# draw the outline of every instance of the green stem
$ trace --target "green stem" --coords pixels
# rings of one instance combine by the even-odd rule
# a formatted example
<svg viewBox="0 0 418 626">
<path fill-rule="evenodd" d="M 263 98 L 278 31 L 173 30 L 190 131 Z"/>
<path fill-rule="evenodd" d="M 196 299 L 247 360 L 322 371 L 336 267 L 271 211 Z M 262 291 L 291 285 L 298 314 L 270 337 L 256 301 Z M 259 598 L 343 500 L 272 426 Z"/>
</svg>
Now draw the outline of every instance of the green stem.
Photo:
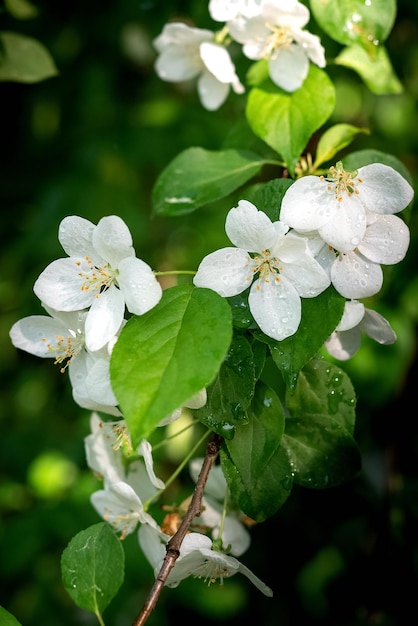
<svg viewBox="0 0 418 626">
<path fill-rule="evenodd" d="M 191 270 L 169 270 L 165 271 L 156 271 L 153 273 L 157 276 L 178 275 L 195 275 L 197 271 Z"/>
</svg>

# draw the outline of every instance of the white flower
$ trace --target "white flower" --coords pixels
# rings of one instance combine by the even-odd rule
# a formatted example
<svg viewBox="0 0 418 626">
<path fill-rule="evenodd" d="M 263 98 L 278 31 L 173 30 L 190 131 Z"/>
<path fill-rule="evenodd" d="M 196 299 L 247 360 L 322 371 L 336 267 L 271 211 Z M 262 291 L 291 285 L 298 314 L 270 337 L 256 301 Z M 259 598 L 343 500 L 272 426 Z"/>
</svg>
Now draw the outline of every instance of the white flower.
<svg viewBox="0 0 418 626">
<path fill-rule="evenodd" d="M 185 536 L 180 549 L 180 554 L 168 576 L 165 584 L 169 587 L 177 587 L 181 581 L 190 576 L 201 578 L 210 584 L 218 580 L 223 584 L 224 579 L 232 576 L 239 572 L 243 574 L 264 594 L 271 598 L 273 594 L 272 590 L 257 577 L 245 566 L 233 557 L 212 549 L 212 542 L 209 537 L 199 533 L 191 532 Z M 146 557 L 154 569 L 154 574 L 157 578 L 166 554 L 166 543 L 170 538 L 157 529 L 144 525 L 139 528 L 138 536 L 140 545 Z"/>
<path fill-rule="evenodd" d="M 203 259 L 194 278 L 195 286 L 211 288 L 225 298 L 241 293 L 251 285 L 249 296 L 249 306 L 254 319 L 265 334 L 277 340 L 284 339 L 297 331 L 301 317 L 301 297 L 311 298 L 316 296 L 329 286 L 330 280 L 325 271 L 314 258 L 309 249 L 307 239 L 289 231 L 288 226 L 279 221 L 272 223 L 266 214 L 259 210 L 250 202 L 242 200 L 227 215 L 225 230 L 229 238 L 236 248 L 229 247 L 213 252 Z"/>
<path fill-rule="evenodd" d="M 340 322 L 334 331 L 325 343 L 325 347 L 329 354 L 340 360 L 348 360 L 356 353 L 360 346 L 362 331 L 380 344 L 388 345 L 393 344 L 397 338 L 395 333 L 386 319 L 377 312 L 367 308 L 360 302 L 353 300 L 345 303 L 344 313 Z"/>
<path fill-rule="evenodd" d="M 324 241 L 338 251 L 345 252 L 353 250 L 364 238 L 367 225 L 367 212 L 383 215 L 390 215 L 401 211 L 411 202 L 414 192 L 409 183 L 392 167 L 378 163 L 367 165 L 354 172 L 346 172 L 340 161 L 335 167 L 331 168 L 328 176 L 305 176 L 295 181 L 288 189 L 283 197 L 279 219 L 299 232 L 304 233 L 317 230 Z"/>
<path fill-rule="evenodd" d="M 162 290 L 151 268 L 143 261 L 135 257 L 131 234 L 122 219 L 116 216 L 108 216 L 101 219 L 97 226 L 85 219 L 77 216 L 67 216 L 60 224 L 58 238 L 68 257 L 59 259 L 53 262 L 41 273 L 34 286 L 34 292 L 46 305 L 60 311 L 75 311 L 89 308 L 85 323 L 85 339 L 87 348 L 91 351 L 98 351 L 119 332 L 124 320 L 125 307 L 133 314 L 140 315 L 154 307 L 161 298 Z"/>
<path fill-rule="evenodd" d="M 250 535 L 241 520 L 245 517 L 243 513 L 235 508 L 231 507 L 228 487 L 220 465 L 215 465 L 211 470 L 206 483 L 202 500 L 202 511 L 200 515 L 196 520 L 198 524 L 210 528 L 212 532 L 212 538 L 215 540 L 221 539 L 223 547 L 228 548 L 228 552 L 233 556 L 237 557 L 240 556 L 249 548 L 251 540 Z M 196 458 L 190 464 L 190 474 L 196 483 L 202 466 L 203 458 Z M 225 500 L 227 507 L 226 514 L 224 517 L 224 512 Z"/>
<path fill-rule="evenodd" d="M 267 59 L 269 67 L 270 76 L 274 83 L 286 91 L 293 92 L 301 87 L 309 71 L 309 60 L 320 67 L 324 67 L 326 63 L 324 53 L 319 37 L 302 29 L 308 23 L 310 15 L 308 8 L 295 0 L 262 0 L 259 14 L 252 16 L 239 15 L 227 22 L 231 37 L 243 45 L 243 53 L 252 60 Z"/>
<path fill-rule="evenodd" d="M 111 387 L 109 366 L 110 356 L 106 347 L 94 354 L 86 350 L 85 339 L 85 331 L 86 311 L 64 312 L 56 311 L 43 305 L 50 316 L 36 315 L 24 318 L 15 323 L 10 330 L 10 337 L 14 346 L 34 355 L 44 358 L 53 358 L 56 364 L 60 364 L 62 373 L 68 368 L 74 399 L 81 407 L 96 410 L 117 416 L 121 414 Z"/>
<path fill-rule="evenodd" d="M 248 18 L 253 17 L 259 14 L 261 10 L 261 0 L 210 0 L 208 10 L 209 8 L 209 13 L 213 20 L 221 22 L 226 22 L 236 18 L 239 16 L 243 16 Z"/>
<path fill-rule="evenodd" d="M 158 54 L 155 66 L 156 72 L 161 79 L 172 82 L 181 82 L 196 78 L 199 97 L 202 104 L 207 110 L 217 110 L 227 98 L 231 86 L 236 93 L 244 93 L 244 88 L 236 74 L 235 67 L 226 48 L 214 41 L 214 33 L 208 30 L 193 28 L 181 22 L 165 24 L 162 32 L 153 42 Z"/>
</svg>

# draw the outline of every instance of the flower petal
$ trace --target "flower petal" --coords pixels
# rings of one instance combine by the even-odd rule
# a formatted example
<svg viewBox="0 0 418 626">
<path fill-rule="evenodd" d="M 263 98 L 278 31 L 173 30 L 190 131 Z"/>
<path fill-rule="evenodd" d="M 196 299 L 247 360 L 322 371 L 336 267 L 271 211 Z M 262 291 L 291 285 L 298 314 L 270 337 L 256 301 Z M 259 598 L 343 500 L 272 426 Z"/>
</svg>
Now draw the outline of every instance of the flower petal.
<svg viewBox="0 0 418 626">
<path fill-rule="evenodd" d="M 367 258 L 374 262 L 389 265 L 398 263 L 405 257 L 410 241 L 410 235 L 409 228 L 402 219 L 394 215 L 381 215 L 367 227 L 365 235 L 358 247 L 359 251 Z"/>
<path fill-rule="evenodd" d="M 213 290 L 223 297 L 228 297 L 236 295 L 242 292 L 249 287 L 253 278 L 253 274 L 251 270 L 251 260 L 246 251 L 238 248 L 227 247 L 216 251 L 208 255 L 202 260 L 194 277 L 193 282 L 197 287 L 205 287 Z"/>
<path fill-rule="evenodd" d="M 204 70 L 198 80 L 197 85 L 198 93 L 201 103 L 207 110 L 212 111 L 217 110 L 225 101 L 230 90 L 230 85 L 226 83 L 221 82 L 207 70 Z"/>
<path fill-rule="evenodd" d="M 383 283 L 383 273 L 380 265 L 369 261 L 360 254 L 353 251 L 338 255 L 331 268 L 331 281 L 336 290 L 343 296 L 349 299 L 360 299 L 374 295 L 380 291 Z"/>
<path fill-rule="evenodd" d="M 280 220 L 296 230 L 300 232 L 316 231 L 328 221 L 337 209 L 337 205 L 334 193 L 328 189 L 327 181 L 321 179 L 317 176 L 304 176 L 293 183 L 286 191 L 283 198 L 280 213 Z"/>
<path fill-rule="evenodd" d="M 280 47 L 277 51 L 270 59 L 268 63 L 270 76 L 274 83 L 283 89 L 289 92 L 293 92 L 301 87 L 309 71 L 309 61 L 302 47 L 297 44 L 293 43 L 286 47 Z"/>
<path fill-rule="evenodd" d="M 86 255 L 90 256 L 94 261 L 98 260 L 94 256 L 94 251 L 92 241 L 94 231 L 96 227 L 92 222 L 84 218 L 77 216 L 66 216 L 59 225 L 58 238 L 64 250 L 68 256 L 82 258 Z"/>
<path fill-rule="evenodd" d="M 250 202 L 246 200 L 240 200 L 237 207 L 232 208 L 228 213 L 226 219 L 225 230 L 231 242 L 237 247 L 250 252 L 260 252 L 271 247 L 275 244 L 278 237 L 278 232 L 268 216 L 264 212 L 260 211 Z"/>
<path fill-rule="evenodd" d="M 35 282 L 33 289 L 38 298 L 48 306 L 59 311 L 75 311 L 88 308 L 94 298 L 94 292 L 86 289 L 82 289 L 84 279 L 79 274 L 90 271 L 90 265 L 84 258 L 70 257 L 55 260 L 46 267 Z"/>
<path fill-rule="evenodd" d="M 360 328 L 356 327 L 346 331 L 334 331 L 326 341 L 325 343 L 325 347 L 329 354 L 335 358 L 344 361 L 350 359 L 359 350 L 361 343 L 361 333 Z"/>
<path fill-rule="evenodd" d="M 301 317 L 301 303 L 299 295 L 291 283 L 282 277 L 279 282 L 265 282 L 259 279 L 255 281 L 251 288 L 249 296 L 249 304 L 252 315 L 262 331 L 268 336 L 280 341 L 293 334 L 297 331 Z"/>
<path fill-rule="evenodd" d="M 99 350 L 117 334 L 122 325 L 125 308 L 124 298 L 120 290 L 112 284 L 94 300 L 86 318 L 85 329 L 85 337 L 87 349 L 93 352 Z"/>
<path fill-rule="evenodd" d="M 99 221 L 93 233 L 93 244 L 95 249 L 100 255 L 104 259 L 114 268 L 118 267 L 121 260 L 126 257 L 131 257 L 135 256 L 135 252 L 133 246 L 132 236 L 125 222 L 119 216 L 105 216 Z"/>
<path fill-rule="evenodd" d="M 127 310 L 134 314 L 141 315 L 152 308 L 160 301 L 162 294 L 162 288 L 150 266 L 142 260 L 135 257 L 130 257 L 122 260 L 119 265 L 119 275 L 117 281 L 125 300 Z"/>
<path fill-rule="evenodd" d="M 374 340 L 381 344 L 388 345 L 392 344 L 397 340 L 397 336 L 388 321 L 376 311 L 366 308 L 364 317 L 360 325 L 361 330 Z"/>
<path fill-rule="evenodd" d="M 358 168 L 358 177 L 363 181 L 359 187 L 360 195 L 362 201 L 368 210 L 381 214 L 391 214 L 396 213 L 404 209 L 412 201 L 414 194 L 413 188 L 395 169 L 387 165 L 379 163 L 375 163 Z"/>
</svg>

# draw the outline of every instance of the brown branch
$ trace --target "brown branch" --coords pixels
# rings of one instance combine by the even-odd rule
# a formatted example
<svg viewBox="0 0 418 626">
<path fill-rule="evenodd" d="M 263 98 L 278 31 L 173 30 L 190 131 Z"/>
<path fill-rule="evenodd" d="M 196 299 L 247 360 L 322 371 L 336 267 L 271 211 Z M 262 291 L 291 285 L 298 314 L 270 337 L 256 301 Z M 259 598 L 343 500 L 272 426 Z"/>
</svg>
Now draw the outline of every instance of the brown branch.
<svg viewBox="0 0 418 626">
<path fill-rule="evenodd" d="M 178 530 L 168 542 L 166 548 L 166 555 L 158 575 L 141 611 L 133 623 L 133 626 L 143 626 L 155 607 L 169 574 L 180 554 L 180 548 L 194 518 L 201 515 L 201 504 L 204 490 L 209 474 L 220 448 L 221 442 L 221 438 L 215 434 L 212 439 L 207 445 L 206 453 L 190 504 Z"/>
</svg>

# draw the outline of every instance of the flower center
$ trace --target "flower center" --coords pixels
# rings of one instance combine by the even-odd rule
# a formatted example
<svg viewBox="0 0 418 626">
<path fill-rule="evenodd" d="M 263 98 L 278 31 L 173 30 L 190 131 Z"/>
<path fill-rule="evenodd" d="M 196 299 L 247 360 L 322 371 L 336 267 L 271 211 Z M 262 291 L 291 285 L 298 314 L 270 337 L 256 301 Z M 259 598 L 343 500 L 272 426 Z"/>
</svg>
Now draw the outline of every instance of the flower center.
<svg viewBox="0 0 418 626">
<path fill-rule="evenodd" d="M 279 49 L 283 47 L 289 47 L 293 40 L 292 30 L 287 26 L 276 26 L 266 23 L 265 26 L 272 32 L 267 36 L 263 53 L 265 59 L 274 59 Z"/>
<path fill-rule="evenodd" d="M 341 161 L 334 166 L 330 166 L 327 177 L 321 176 L 320 179 L 327 182 L 327 186 L 328 190 L 333 191 L 338 202 L 342 202 L 344 193 L 350 197 L 354 194 L 359 195 L 360 191 L 357 186 L 364 181 L 356 174 L 358 174 L 357 170 L 350 172 L 344 170 Z"/>
<path fill-rule="evenodd" d="M 276 282 L 280 282 L 280 272 L 283 268 L 280 264 L 280 260 L 272 256 L 269 250 L 264 250 L 260 253 L 253 257 L 248 257 L 250 262 L 247 265 L 251 267 L 252 274 L 248 279 L 252 279 L 255 274 L 258 274 L 258 278 L 263 282 L 268 283 L 272 280 Z M 258 286 L 259 290 L 262 287 Z"/>
<path fill-rule="evenodd" d="M 54 340 L 51 341 L 44 337 L 42 341 L 47 345 L 48 351 L 57 353 L 54 364 L 62 364 L 66 361 L 65 365 L 60 368 L 60 372 L 63 373 L 69 365 L 74 357 L 75 358 L 84 347 L 85 343 L 84 334 L 79 330 L 75 331 L 69 330 L 70 334 L 66 337 L 59 335 L 55 335 Z"/>
<path fill-rule="evenodd" d="M 88 271 L 80 271 L 79 275 L 82 280 L 81 291 L 94 291 L 96 297 L 99 297 L 100 293 L 107 289 L 115 281 L 118 274 L 118 270 L 114 270 L 106 263 L 101 266 L 96 266 L 88 256 L 84 258 L 90 266 Z M 76 265 L 81 265 L 78 261 Z"/>
<path fill-rule="evenodd" d="M 228 568 L 223 564 L 214 560 L 206 559 L 198 569 L 198 570 L 195 574 L 195 578 L 204 579 L 202 580 L 209 585 L 214 584 L 218 578 L 220 585 L 223 585 L 224 578 L 228 578 L 230 575 Z"/>
</svg>

